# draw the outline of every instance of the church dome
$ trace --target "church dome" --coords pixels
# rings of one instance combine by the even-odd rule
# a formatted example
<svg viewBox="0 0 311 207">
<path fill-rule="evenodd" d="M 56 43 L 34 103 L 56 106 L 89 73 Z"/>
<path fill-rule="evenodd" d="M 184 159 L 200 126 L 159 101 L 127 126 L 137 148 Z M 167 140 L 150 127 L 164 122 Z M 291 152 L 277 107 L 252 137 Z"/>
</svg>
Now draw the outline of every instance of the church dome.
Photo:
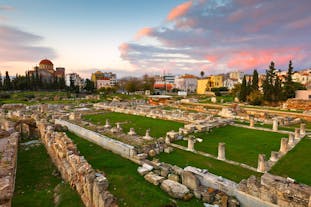
<svg viewBox="0 0 311 207">
<path fill-rule="evenodd" d="M 50 60 L 46 59 L 44 59 L 40 61 L 39 65 L 46 65 L 53 66 L 53 64 Z"/>
</svg>

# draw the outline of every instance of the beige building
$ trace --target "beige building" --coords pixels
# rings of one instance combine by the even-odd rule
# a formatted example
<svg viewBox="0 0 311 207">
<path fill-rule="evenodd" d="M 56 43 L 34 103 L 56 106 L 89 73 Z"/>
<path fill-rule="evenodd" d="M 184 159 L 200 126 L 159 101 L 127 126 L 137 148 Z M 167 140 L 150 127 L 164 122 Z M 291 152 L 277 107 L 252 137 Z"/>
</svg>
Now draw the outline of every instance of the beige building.
<svg viewBox="0 0 311 207">
<path fill-rule="evenodd" d="M 297 90 L 295 93 L 295 99 L 306 100 L 311 100 L 311 90 Z"/>
<path fill-rule="evenodd" d="M 213 76 L 206 77 L 208 78 L 198 80 L 197 85 L 197 94 L 206 94 L 206 91 L 211 91 L 212 88 L 216 88 L 223 87 L 224 85 L 224 77 L 221 75 L 213 75 Z"/>
</svg>

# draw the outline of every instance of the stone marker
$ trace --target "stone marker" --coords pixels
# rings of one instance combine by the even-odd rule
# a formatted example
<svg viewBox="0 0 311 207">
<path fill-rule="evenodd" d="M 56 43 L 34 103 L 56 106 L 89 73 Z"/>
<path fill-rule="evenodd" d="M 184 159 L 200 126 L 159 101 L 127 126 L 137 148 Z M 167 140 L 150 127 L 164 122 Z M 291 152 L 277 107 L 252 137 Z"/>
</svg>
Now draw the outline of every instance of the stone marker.
<svg viewBox="0 0 311 207">
<path fill-rule="evenodd" d="M 266 154 L 259 154 L 258 157 L 258 166 L 257 171 L 260 172 L 265 172 L 266 170 L 265 155 Z"/>
<path fill-rule="evenodd" d="M 301 123 L 300 126 L 300 135 L 305 135 L 306 132 L 305 127 L 306 129 L 306 124 L 305 123 Z"/>
<path fill-rule="evenodd" d="M 105 122 L 104 128 L 110 128 L 111 126 L 108 119 L 106 119 L 106 124 Z"/>
<path fill-rule="evenodd" d="M 165 142 L 166 144 L 170 144 L 170 137 L 168 136 L 165 137 Z"/>
<path fill-rule="evenodd" d="M 146 132 L 145 137 L 144 135 L 143 139 L 148 140 L 153 140 L 153 139 L 150 135 L 150 129 L 147 129 Z"/>
<path fill-rule="evenodd" d="M 288 148 L 288 138 L 282 138 L 281 140 L 280 149 L 280 153 L 284 153 L 283 154 L 287 152 Z"/>
<path fill-rule="evenodd" d="M 272 127 L 273 131 L 278 131 L 278 119 L 277 118 L 273 118 L 273 129 Z"/>
<path fill-rule="evenodd" d="M 194 151 L 194 141 L 190 136 L 188 139 L 188 150 L 190 151 Z"/>
<path fill-rule="evenodd" d="M 130 136 L 136 135 L 136 133 L 134 129 L 135 128 L 130 128 L 130 132 L 129 130 L 128 135 L 132 135 Z"/>
<path fill-rule="evenodd" d="M 249 119 L 250 123 L 250 127 L 254 127 L 254 122 L 255 122 L 254 120 L 254 116 L 250 116 Z"/>
<path fill-rule="evenodd" d="M 279 153 L 274 151 L 272 151 L 271 154 L 270 161 L 275 162 L 279 159 Z"/>
<path fill-rule="evenodd" d="M 293 146 L 295 142 L 294 141 L 294 134 L 292 133 L 290 133 L 289 136 L 288 144 L 291 146 Z"/>
<path fill-rule="evenodd" d="M 117 129 L 121 130 L 122 129 L 119 122 L 117 122 L 116 125 Z"/>
<path fill-rule="evenodd" d="M 300 129 L 299 128 L 295 128 L 295 139 L 300 139 Z"/>
<path fill-rule="evenodd" d="M 219 143 L 218 148 L 218 155 L 217 159 L 221 160 L 225 160 L 226 159 L 225 156 L 225 143 Z"/>
</svg>

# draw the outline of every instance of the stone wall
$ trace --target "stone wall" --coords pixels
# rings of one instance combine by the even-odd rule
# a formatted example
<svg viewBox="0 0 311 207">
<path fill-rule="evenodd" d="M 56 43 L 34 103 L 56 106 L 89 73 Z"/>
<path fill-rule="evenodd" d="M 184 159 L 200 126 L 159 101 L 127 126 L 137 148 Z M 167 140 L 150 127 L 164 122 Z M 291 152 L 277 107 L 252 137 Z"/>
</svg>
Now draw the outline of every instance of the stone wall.
<svg viewBox="0 0 311 207">
<path fill-rule="evenodd" d="M 130 158 L 134 156 L 136 153 L 133 146 L 124 143 L 110 138 L 103 135 L 71 123 L 63 120 L 56 119 L 54 124 L 59 124 L 67 127 L 69 131 L 70 131 L 90 141 L 99 145 L 108 150 L 109 150 L 126 158 Z"/>
<path fill-rule="evenodd" d="M 260 178 L 257 178 L 253 176 L 246 180 L 241 181 L 238 187 L 238 190 L 254 197 L 258 198 L 264 202 L 266 202 L 282 207 L 304 207 L 311 206 L 311 187 L 306 185 L 300 184 L 295 183 L 285 178 L 278 176 L 276 176 L 266 173 Z"/>
<path fill-rule="evenodd" d="M 15 132 L 6 137 L 0 137 L 0 206 L 3 207 L 10 207 L 11 205 L 11 201 L 13 196 L 15 183 L 16 171 L 16 167 L 17 155 L 18 145 L 19 133 Z"/>
<path fill-rule="evenodd" d="M 307 100 L 295 99 L 288 99 L 285 104 L 286 108 L 289 109 L 296 109 L 307 110 L 311 110 L 311 100 Z"/>
<path fill-rule="evenodd" d="M 106 177 L 101 173 L 96 172 L 86 160 L 83 156 L 80 156 L 76 147 L 72 140 L 67 137 L 65 133 L 61 132 L 55 132 L 53 126 L 47 123 L 38 120 L 37 124 L 40 134 L 41 139 L 46 148 L 48 153 L 57 167 L 61 174 L 64 180 L 68 181 L 72 188 L 74 188 L 80 195 L 82 200 L 86 207 L 114 207 L 118 206 L 115 198 L 108 190 L 109 183 Z"/>
</svg>

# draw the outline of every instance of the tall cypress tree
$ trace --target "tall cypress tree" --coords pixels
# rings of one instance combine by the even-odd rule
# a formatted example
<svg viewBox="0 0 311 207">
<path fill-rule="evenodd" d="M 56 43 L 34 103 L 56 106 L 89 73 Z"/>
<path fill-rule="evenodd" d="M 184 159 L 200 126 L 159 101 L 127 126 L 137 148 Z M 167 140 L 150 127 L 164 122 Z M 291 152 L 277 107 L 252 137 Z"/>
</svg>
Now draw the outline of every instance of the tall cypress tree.
<svg viewBox="0 0 311 207">
<path fill-rule="evenodd" d="M 3 89 L 6 90 L 12 90 L 12 86 L 10 78 L 8 71 L 6 71 L 5 79 L 4 80 L 3 85 Z"/>
<path fill-rule="evenodd" d="M 246 102 L 247 93 L 247 89 L 246 76 L 244 76 L 242 81 L 241 88 L 239 95 L 239 100 L 244 102 L 245 100 Z"/>
<path fill-rule="evenodd" d="M 292 61 L 289 62 L 288 70 L 287 74 L 286 81 L 284 84 L 284 88 L 283 97 L 284 99 L 293 98 L 295 97 L 295 86 L 293 81 L 292 80 L 293 70 Z"/>
<path fill-rule="evenodd" d="M 255 69 L 253 73 L 252 86 L 251 85 L 252 91 L 256 91 L 259 90 L 258 79 L 259 81 L 258 74 L 258 73 L 256 69 Z"/>
<path fill-rule="evenodd" d="M 0 90 L 2 90 L 3 86 L 2 79 L 2 75 L 0 71 Z"/>
</svg>

